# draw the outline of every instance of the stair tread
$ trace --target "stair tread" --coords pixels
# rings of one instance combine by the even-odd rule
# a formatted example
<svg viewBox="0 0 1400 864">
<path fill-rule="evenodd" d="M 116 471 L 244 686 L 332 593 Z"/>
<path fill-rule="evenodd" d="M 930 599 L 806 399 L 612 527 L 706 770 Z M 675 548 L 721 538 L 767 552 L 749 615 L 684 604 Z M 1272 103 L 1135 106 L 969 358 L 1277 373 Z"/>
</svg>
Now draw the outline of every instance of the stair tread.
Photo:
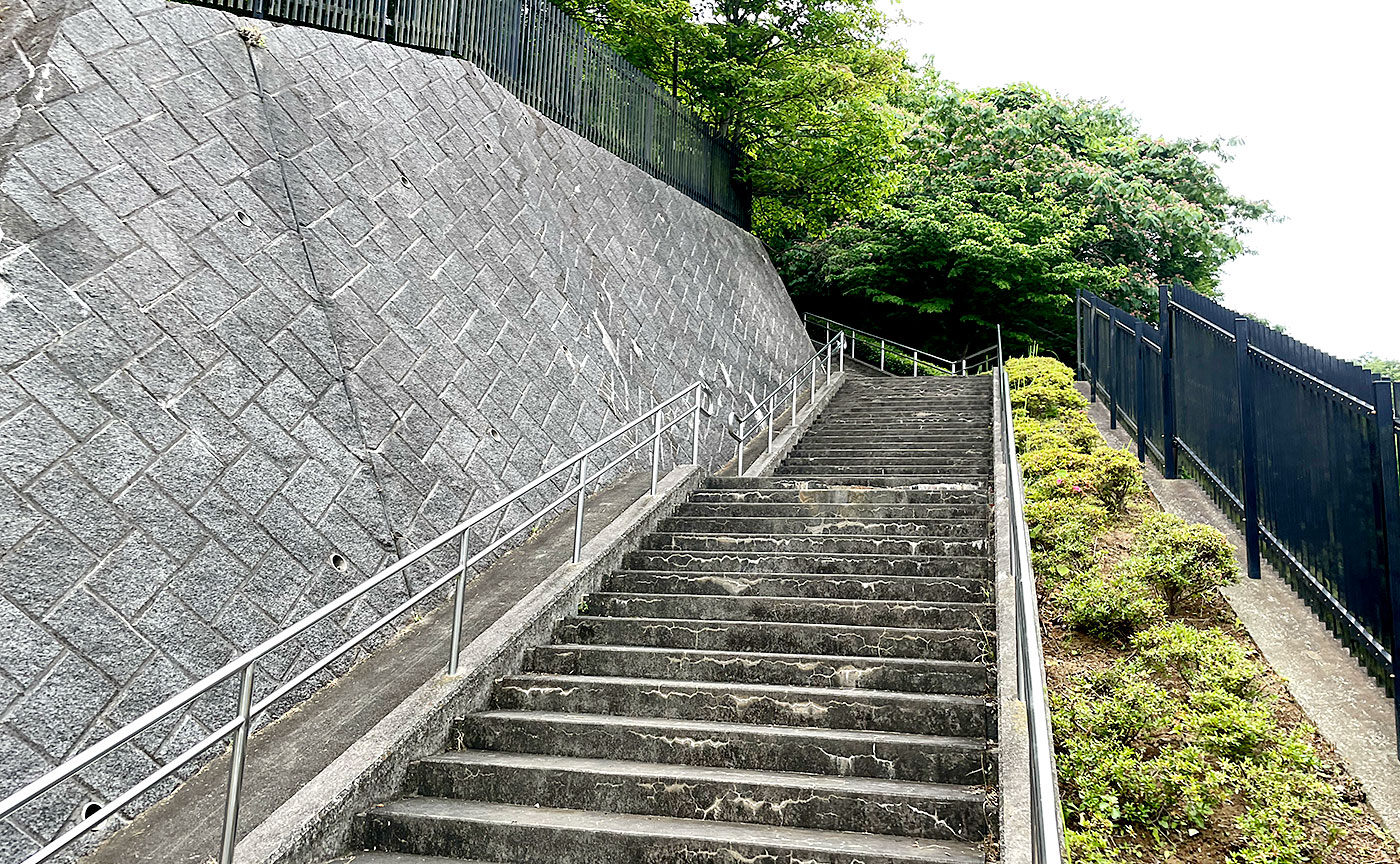
<svg viewBox="0 0 1400 864">
<path fill-rule="evenodd" d="M 861 854 L 894 856 L 943 864 L 970 864 L 983 862 L 983 853 L 977 844 L 836 831 L 596 811 L 572 810 L 438 798 L 412 797 L 384 804 L 371 812 L 377 818 L 431 819 L 509 825 L 593 833 L 600 832 L 643 838 L 673 839 L 719 845 L 726 843 L 769 848 L 786 847 L 845 855 Z"/>
<path fill-rule="evenodd" d="M 613 616 L 571 615 L 562 620 L 566 622 L 635 622 L 639 626 L 679 625 L 693 627 L 718 627 L 731 628 L 768 626 L 773 627 L 865 632 L 870 631 L 895 632 L 915 634 L 957 634 L 984 633 L 991 635 L 993 631 L 969 628 L 942 629 L 930 628 L 917 628 L 876 625 L 856 625 L 777 621 L 762 621 L 738 619 L 692 619 Z"/>
<path fill-rule="evenodd" d="M 682 601 L 688 598 L 710 602 L 722 602 L 731 601 L 735 605 L 748 605 L 786 601 L 814 606 L 869 606 L 878 604 L 881 608 L 914 607 L 920 608 L 989 609 L 992 603 L 986 601 L 975 602 L 961 601 L 808 597 L 799 595 L 743 595 L 607 591 L 598 591 L 588 596 L 600 599 L 609 597 L 628 598 L 654 598 L 667 601 Z M 766 619 L 758 623 L 782 624 L 803 622 L 788 622 L 781 619 Z M 831 574 L 804 574 L 810 576 Z M 937 579 L 941 577 L 915 577 Z M 739 619 L 753 623 L 752 619 Z"/>
<path fill-rule="evenodd" d="M 858 792 L 890 796 L 905 796 L 947 800 L 982 801 L 986 796 L 984 787 L 954 784 L 894 780 L 879 778 L 717 767 L 525 753 L 507 751 L 463 750 L 435 755 L 419 761 L 444 764 L 508 766 L 538 770 L 621 775 L 632 777 L 664 776 L 672 782 L 707 782 L 801 787 L 815 791 Z"/>
<path fill-rule="evenodd" d="M 501 681 L 539 682 L 546 684 L 557 682 L 564 686 L 571 684 L 599 684 L 645 686 L 663 685 L 674 690 L 690 690 L 720 693 L 792 694 L 801 697 L 817 697 L 917 702 L 937 704 L 975 706 L 984 704 L 985 700 L 974 696 L 954 694 L 932 694 L 857 688 L 838 688 L 795 685 L 750 684 L 731 682 L 712 682 L 657 678 L 537 673 L 526 672 L 505 676 Z"/>
<path fill-rule="evenodd" d="M 473 718 L 538 722 L 558 721 L 582 725 L 615 726 L 671 733 L 715 734 L 761 734 L 786 738 L 840 740 L 857 743 L 870 742 L 927 746 L 974 752 L 985 750 L 988 744 L 983 738 L 944 736 L 874 730 L 855 730 L 794 726 L 772 726 L 737 722 L 626 716 L 599 714 L 521 710 L 489 710 L 468 715 Z"/>
<path fill-rule="evenodd" d="M 660 655 L 713 655 L 743 659 L 768 659 L 782 661 L 837 663 L 842 662 L 865 663 L 877 661 L 882 664 L 903 665 L 911 667 L 985 668 L 985 664 L 974 661 L 966 661 L 929 658 L 909 658 L 899 657 L 877 658 L 859 656 L 841 655 L 707 649 L 668 648 L 664 647 L 566 643 L 560 642 L 541 647 L 565 650 L 570 650 L 629 653 L 634 652 L 648 652 Z"/>
</svg>

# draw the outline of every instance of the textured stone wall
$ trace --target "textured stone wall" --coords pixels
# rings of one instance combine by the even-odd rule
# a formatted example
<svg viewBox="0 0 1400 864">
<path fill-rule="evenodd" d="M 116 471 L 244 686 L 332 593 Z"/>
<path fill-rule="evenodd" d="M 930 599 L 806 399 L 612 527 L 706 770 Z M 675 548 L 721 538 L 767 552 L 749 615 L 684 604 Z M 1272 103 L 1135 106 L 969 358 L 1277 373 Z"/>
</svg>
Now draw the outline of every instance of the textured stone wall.
<svg viewBox="0 0 1400 864">
<path fill-rule="evenodd" d="M 772 385 L 811 350 L 792 305 L 758 242 L 700 205 L 524 107 L 468 63 L 309 30 L 262 24 L 266 47 L 247 46 L 227 14 L 152 0 L 26 3 L 6 38 L 27 48 L 22 62 L 0 64 L 0 387 L 0 797 L 550 465 L 699 377 L 717 388 L 721 410 Z M 21 857 L 89 801 L 104 799 L 222 721 L 227 699 L 158 726 L 116 762 L 0 826 L 0 860 Z M 704 443 L 711 464 L 728 449 L 716 424 Z M 269 663 L 264 689 L 298 658 Z M 336 626 L 363 624 L 373 602 Z"/>
</svg>

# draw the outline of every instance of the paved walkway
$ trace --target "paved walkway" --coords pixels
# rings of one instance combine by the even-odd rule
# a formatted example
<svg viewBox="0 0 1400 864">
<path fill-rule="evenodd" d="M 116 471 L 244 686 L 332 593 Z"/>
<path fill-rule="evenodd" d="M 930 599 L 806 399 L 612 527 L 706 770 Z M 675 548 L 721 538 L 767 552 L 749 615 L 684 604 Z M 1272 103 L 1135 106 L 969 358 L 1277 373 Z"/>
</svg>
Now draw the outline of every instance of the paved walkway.
<svg viewBox="0 0 1400 864">
<path fill-rule="evenodd" d="M 1400 841 L 1400 776 L 1393 702 L 1267 562 L 1263 562 L 1261 580 L 1244 579 L 1222 592 L 1274 670 L 1284 678 L 1293 697 L 1345 761 L 1388 831 Z M 1145 472 L 1149 487 L 1165 510 L 1192 521 L 1208 524 L 1222 530 L 1235 547 L 1242 572 L 1244 565 L 1244 537 L 1193 479 L 1165 480 L 1149 459 Z M 1116 447 L 1136 447 L 1125 428 L 1111 429 L 1105 404 L 1091 403 L 1089 414 L 1110 444 Z M 1081 391 L 1087 394 L 1087 384 L 1079 384 Z"/>
</svg>

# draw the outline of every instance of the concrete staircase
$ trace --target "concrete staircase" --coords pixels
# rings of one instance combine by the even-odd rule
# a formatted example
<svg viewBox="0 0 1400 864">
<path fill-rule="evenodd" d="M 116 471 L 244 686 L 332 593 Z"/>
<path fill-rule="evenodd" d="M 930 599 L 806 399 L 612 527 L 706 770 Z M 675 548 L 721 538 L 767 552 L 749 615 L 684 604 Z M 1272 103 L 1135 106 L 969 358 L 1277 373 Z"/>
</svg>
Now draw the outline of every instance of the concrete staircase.
<svg viewBox="0 0 1400 864">
<path fill-rule="evenodd" d="M 356 835 L 368 851 L 352 858 L 358 864 L 437 864 L 450 860 L 562 864 L 641 864 L 645 862 L 981 862 L 994 813 L 988 794 L 995 782 L 989 484 L 991 469 L 991 378 L 849 379 L 773 477 L 713 479 L 647 538 L 573 615 L 558 624 L 552 644 L 531 650 L 520 673 L 497 681 L 491 709 L 456 721 L 451 751 L 415 764 L 402 797 L 361 816 Z"/>
</svg>

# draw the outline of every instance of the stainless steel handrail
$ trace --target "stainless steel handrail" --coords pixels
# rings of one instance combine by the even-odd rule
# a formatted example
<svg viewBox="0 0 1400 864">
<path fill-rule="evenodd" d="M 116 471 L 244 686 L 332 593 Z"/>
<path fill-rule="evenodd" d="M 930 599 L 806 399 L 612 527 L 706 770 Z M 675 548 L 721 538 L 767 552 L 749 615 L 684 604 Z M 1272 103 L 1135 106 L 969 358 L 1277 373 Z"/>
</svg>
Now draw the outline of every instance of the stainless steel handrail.
<svg viewBox="0 0 1400 864">
<path fill-rule="evenodd" d="M 804 320 L 809 323 L 818 324 L 826 329 L 829 339 L 833 327 L 838 331 L 849 331 L 852 335 L 851 347 L 853 359 L 856 342 L 854 336 L 858 334 L 879 342 L 881 355 L 880 369 L 885 372 L 885 358 L 887 347 L 893 347 L 910 354 L 913 366 L 913 377 L 918 377 L 920 354 L 924 354 L 925 362 L 934 361 L 947 367 L 948 374 L 957 374 L 957 362 L 922 349 L 918 349 L 848 325 L 811 313 L 805 313 Z"/>
<path fill-rule="evenodd" d="M 772 449 L 778 400 L 783 391 L 791 387 L 789 425 L 796 422 L 801 383 L 809 377 L 809 406 L 815 399 L 818 373 L 824 361 L 826 383 L 830 382 L 834 357 L 838 372 L 844 371 L 844 356 L 845 334 L 837 334 L 820 347 L 805 361 L 798 364 L 792 373 L 757 404 L 741 417 L 732 418 L 728 432 L 737 441 L 736 476 L 742 476 L 744 468 L 744 451 L 749 435 L 746 431 L 748 422 L 761 413 L 763 422 L 754 433 L 767 427 L 767 447 Z"/>
<path fill-rule="evenodd" d="M 1027 712 L 1030 761 L 1030 787 L 1032 860 L 1038 864 L 1060 864 L 1064 856 L 1064 837 L 1054 756 L 1039 618 L 1036 583 L 1031 562 L 1031 547 L 1025 516 L 1025 492 L 1015 444 L 1015 432 L 1009 383 L 998 327 L 997 352 L 998 408 L 1001 416 L 1011 532 L 1010 559 L 1015 588 L 1015 622 L 1017 677 L 1017 693 Z"/>
<path fill-rule="evenodd" d="M 233 742 L 226 799 L 220 864 L 230 864 L 233 855 L 248 738 L 254 721 L 276 702 L 452 580 L 456 582 L 447 675 L 458 674 L 464 594 L 468 570 L 562 504 L 576 498 L 572 562 L 581 558 L 583 513 L 587 488 L 650 444 L 651 496 L 657 494 L 662 440 L 667 432 L 689 422 L 691 434 L 691 464 L 699 464 L 700 421 L 711 391 L 697 381 L 441 535 L 149 711 L 0 801 L 1 820 L 235 676 L 240 680 L 235 717 L 25 859 L 23 864 L 38 864 L 64 848 L 230 735 Z M 261 699 L 253 702 L 255 664 L 261 659 L 454 540 L 459 540 L 458 564 Z M 558 495 L 471 555 L 470 532 L 477 525 L 577 466 L 576 479 Z M 587 468 L 589 458 L 624 435 L 651 426 L 647 436 L 592 471 Z M 662 416 L 674 410 L 677 415 L 665 421 Z"/>
</svg>

